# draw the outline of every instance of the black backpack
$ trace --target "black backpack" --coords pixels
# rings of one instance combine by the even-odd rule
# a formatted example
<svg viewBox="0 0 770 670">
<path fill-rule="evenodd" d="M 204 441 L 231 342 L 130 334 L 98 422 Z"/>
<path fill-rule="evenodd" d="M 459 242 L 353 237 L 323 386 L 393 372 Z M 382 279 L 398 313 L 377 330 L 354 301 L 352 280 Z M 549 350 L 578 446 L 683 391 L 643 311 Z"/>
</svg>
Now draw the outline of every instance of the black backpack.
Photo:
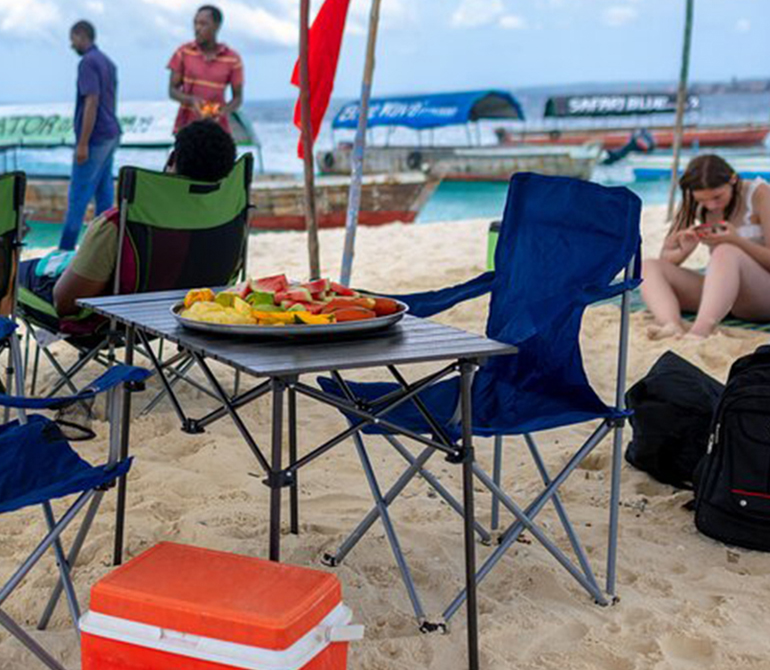
<svg viewBox="0 0 770 670">
<path fill-rule="evenodd" d="M 696 526 L 702 533 L 725 543 L 763 551 L 770 551 L 770 346 L 762 346 L 754 353 L 737 360 L 732 366 L 725 389 L 715 413 L 708 452 L 698 470 L 696 481 L 695 519 Z"/>
<path fill-rule="evenodd" d="M 632 437 L 625 454 L 626 460 L 636 468 L 645 471 L 659 481 L 681 488 L 691 489 L 696 467 L 706 452 L 713 414 L 724 386 L 695 366 L 669 350 L 657 360 L 646 376 L 631 387 L 626 394 L 626 405 L 633 413 L 630 419 Z"/>
</svg>

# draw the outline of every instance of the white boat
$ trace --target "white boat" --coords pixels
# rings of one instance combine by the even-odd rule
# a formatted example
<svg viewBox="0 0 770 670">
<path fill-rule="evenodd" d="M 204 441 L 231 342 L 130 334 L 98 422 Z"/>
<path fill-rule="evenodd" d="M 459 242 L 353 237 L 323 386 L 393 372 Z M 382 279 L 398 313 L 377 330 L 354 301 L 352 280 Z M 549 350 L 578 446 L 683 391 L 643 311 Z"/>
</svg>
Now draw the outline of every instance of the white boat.
<svg viewBox="0 0 770 670">
<path fill-rule="evenodd" d="M 660 154 L 656 153 L 647 155 L 637 154 L 629 155 L 622 164 L 632 171 L 635 180 L 640 181 L 662 179 L 669 179 L 671 174 L 673 158 L 671 153 Z M 722 150 L 718 153 L 736 170 L 743 179 L 753 179 L 759 176 L 770 181 L 770 153 L 765 152 L 743 153 L 736 153 Z M 697 154 L 687 152 L 681 155 L 679 173 L 683 172 L 691 158 L 695 157 Z"/>
<path fill-rule="evenodd" d="M 444 145 L 433 142 L 433 131 L 450 126 L 469 126 L 483 119 L 523 120 L 524 116 L 520 104 L 508 92 L 492 90 L 419 96 L 371 99 L 367 128 L 385 127 L 389 132 L 398 127 L 408 128 L 417 132 L 420 140 L 424 131 L 430 131 L 430 142 L 410 145 L 367 144 L 364 160 L 364 173 L 396 173 L 408 170 L 420 170 L 448 181 L 508 181 L 513 173 L 527 171 L 550 175 L 560 175 L 589 179 L 600 155 L 599 145 L 552 147 L 509 147 L 494 145 L 473 144 L 468 131 L 469 145 Z M 352 166 L 352 143 L 341 141 L 328 150 L 317 152 L 316 157 L 319 171 L 330 174 L 350 174 Z M 359 102 L 353 102 L 344 106 L 332 123 L 333 130 L 354 130 L 358 124 Z"/>
<path fill-rule="evenodd" d="M 67 204 L 70 151 L 75 141 L 73 130 L 73 105 L 65 103 L 34 105 L 0 106 L 0 173 L 25 168 L 30 161 L 36 169 L 28 175 L 27 202 L 30 218 L 43 222 L 61 222 L 64 216 Z M 284 230 L 301 230 L 305 229 L 303 180 L 286 174 L 264 173 L 259 142 L 248 119 L 237 113 L 230 116 L 232 132 L 240 151 L 251 151 L 257 154 L 256 174 L 251 189 L 253 206 L 250 212 L 250 223 L 254 228 Z M 172 101 L 120 102 L 119 118 L 123 131 L 117 162 L 155 169 L 161 168 L 174 141 L 173 130 L 178 105 Z M 359 222 L 363 225 L 377 225 L 393 222 L 413 222 L 438 185 L 438 179 L 419 172 L 367 176 L 363 182 Z M 319 227 L 344 227 L 350 178 L 346 177 L 322 177 L 315 183 Z M 66 160 L 50 164 L 45 162 L 47 156 L 57 151 L 65 153 Z"/>
</svg>

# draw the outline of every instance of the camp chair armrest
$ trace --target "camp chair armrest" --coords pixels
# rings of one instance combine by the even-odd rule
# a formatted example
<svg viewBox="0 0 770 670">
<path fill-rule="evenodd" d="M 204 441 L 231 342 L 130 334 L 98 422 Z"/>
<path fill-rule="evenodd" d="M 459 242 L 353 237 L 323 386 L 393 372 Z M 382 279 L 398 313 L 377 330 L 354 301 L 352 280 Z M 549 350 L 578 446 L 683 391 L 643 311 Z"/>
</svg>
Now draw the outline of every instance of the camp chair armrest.
<svg viewBox="0 0 770 670">
<path fill-rule="evenodd" d="M 592 286 L 584 287 L 581 293 L 584 304 L 588 305 L 607 300 L 619 296 L 625 292 L 637 288 L 641 283 L 642 279 L 631 279 L 614 283 L 607 286 Z"/>
<path fill-rule="evenodd" d="M 494 281 L 495 273 L 491 271 L 482 274 L 468 281 L 458 285 L 438 290 L 402 295 L 391 295 L 390 297 L 400 300 L 409 306 L 410 314 L 419 317 L 429 317 L 442 312 L 462 302 L 482 296 L 490 292 Z"/>
<path fill-rule="evenodd" d="M 0 341 L 6 340 L 17 328 L 17 324 L 13 320 L 8 317 L 2 316 L 0 319 Z"/>
<path fill-rule="evenodd" d="M 49 409 L 59 409 L 80 401 L 87 400 L 124 383 L 136 383 L 144 380 L 151 375 L 151 372 L 143 368 L 123 365 L 117 365 L 108 370 L 76 395 L 50 398 L 30 398 L 19 396 L 0 394 L 0 406 L 22 409 L 44 410 Z"/>
</svg>

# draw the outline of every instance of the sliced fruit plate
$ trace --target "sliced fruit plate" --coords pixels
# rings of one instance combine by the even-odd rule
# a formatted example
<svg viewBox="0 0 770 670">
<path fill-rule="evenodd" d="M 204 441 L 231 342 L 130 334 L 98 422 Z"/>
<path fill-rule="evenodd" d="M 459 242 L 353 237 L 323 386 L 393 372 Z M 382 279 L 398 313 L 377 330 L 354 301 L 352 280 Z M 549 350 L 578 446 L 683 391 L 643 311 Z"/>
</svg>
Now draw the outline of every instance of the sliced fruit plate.
<svg viewBox="0 0 770 670">
<path fill-rule="evenodd" d="M 326 333 L 352 333 L 376 330 L 390 326 L 399 321 L 409 309 L 404 303 L 393 299 L 355 291 L 330 280 L 322 279 L 302 284 L 289 281 L 284 274 L 247 281 L 217 294 L 207 288 L 190 290 L 183 301 L 173 306 L 172 313 L 182 326 L 202 331 L 244 335 L 294 336 L 299 335 L 320 335 Z"/>
</svg>

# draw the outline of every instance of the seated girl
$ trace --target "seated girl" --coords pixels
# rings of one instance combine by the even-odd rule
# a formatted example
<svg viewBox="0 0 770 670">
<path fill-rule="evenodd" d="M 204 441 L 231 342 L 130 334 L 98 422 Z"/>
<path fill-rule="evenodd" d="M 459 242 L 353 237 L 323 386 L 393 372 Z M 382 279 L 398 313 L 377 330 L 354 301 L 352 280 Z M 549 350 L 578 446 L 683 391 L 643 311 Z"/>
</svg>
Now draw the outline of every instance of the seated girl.
<svg viewBox="0 0 770 670">
<path fill-rule="evenodd" d="M 770 186 L 760 178 L 750 181 L 743 181 L 725 160 L 715 155 L 702 155 L 692 160 L 680 179 L 682 202 L 663 245 L 660 258 L 645 260 L 643 268 L 642 296 L 658 325 L 650 329 L 650 338 L 685 335 L 686 329 L 681 317 L 683 311 L 695 313 L 696 319 L 686 337 L 696 339 L 707 338 L 728 314 L 743 319 L 755 321 L 770 321 Z M 700 244 L 709 246 L 710 258 L 705 275 L 680 266 Z"/>
</svg>

